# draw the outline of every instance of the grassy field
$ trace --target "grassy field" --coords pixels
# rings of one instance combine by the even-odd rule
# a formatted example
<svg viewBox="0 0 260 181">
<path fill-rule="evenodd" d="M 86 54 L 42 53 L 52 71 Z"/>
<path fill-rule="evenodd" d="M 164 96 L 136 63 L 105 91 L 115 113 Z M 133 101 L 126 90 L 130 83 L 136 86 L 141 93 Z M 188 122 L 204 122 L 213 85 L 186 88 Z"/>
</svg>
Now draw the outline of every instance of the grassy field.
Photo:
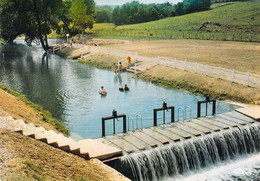
<svg viewBox="0 0 260 181">
<path fill-rule="evenodd" d="M 212 5 L 211 10 L 174 17 L 146 23 L 121 26 L 116 26 L 113 24 L 95 24 L 93 30 L 89 31 L 90 33 L 94 33 L 94 35 L 103 38 L 108 38 L 141 39 L 193 39 L 216 40 L 242 41 L 255 42 L 260 42 L 260 1 L 254 1 L 252 2 L 222 3 Z"/>
</svg>

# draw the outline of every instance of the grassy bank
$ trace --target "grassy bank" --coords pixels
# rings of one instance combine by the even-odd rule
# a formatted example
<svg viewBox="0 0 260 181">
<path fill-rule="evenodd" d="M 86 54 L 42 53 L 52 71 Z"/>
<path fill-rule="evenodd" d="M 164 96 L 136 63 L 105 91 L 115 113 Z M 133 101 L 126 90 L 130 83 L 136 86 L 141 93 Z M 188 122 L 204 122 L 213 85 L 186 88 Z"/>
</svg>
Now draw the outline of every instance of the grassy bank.
<svg viewBox="0 0 260 181">
<path fill-rule="evenodd" d="M 185 71 L 163 66 L 156 66 L 138 75 L 138 78 L 171 88 L 176 88 L 186 90 L 195 93 L 203 95 L 210 95 L 211 98 L 215 98 L 221 100 L 230 100 L 245 103 L 253 103 L 260 100 L 260 90 L 255 88 L 249 87 L 242 85 L 223 80 L 209 77 L 207 76 Z"/>
<path fill-rule="evenodd" d="M 128 180 L 117 172 L 109 167 L 103 164 L 101 161 L 94 159 L 88 161 L 82 158 L 72 154 L 70 154 L 29 137 L 24 136 L 20 134 L 12 132 L 0 130 L 0 154 L 1 163 L 0 172 L 0 180 L 29 181 L 37 180 L 40 181 L 61 181 L 65 180 L 82 181 L 92 180 L 90 181 L 111 180 Z"/>
<path fill-rule="evenodd" d="M 139 24 L 120 26 L 116 26 L 113 24 L 95 24 L 94 29 L 88 32 L 93 33 L 102 38 L 129 39 L 192 39 L 215 40 L 243 41 L 252 42 L 260 42 L 260 16 L 259 12 L 260 6 L 260 1 L 253 1 L 251 2 L 221 3 L 212 5 L 211 10 L 180 16 L 162 19 L 157 21 Z"/>
<path fill-rule="evenodd" d="M 104 54 L 101 52 L 97 54 L 90 54 L 82 59 L 78 59 L 74 58 L 80 56 L 76 54 L 73 52 L 77 52 L 77 49 L 74 49 L 69 47 L 64 49 L 56 53 L 58 55 L 62 57 L 70 59 L 72 61 L 89 65 L 105 69 L 112 70 L 113 70 L 114 66 L 113 64 L 116 63 L 118 63 L 118 60 L 122 59 L 122 58 L 115 56 Z"/>
<path fill-rule="evenodd" d="M 112 71 L 114 67 L 113 65 L 114 63 L 118 63 L 118 60 L 120 60 L 120 57 L 115 56 L 107 55 L 100 53 L 102 54 L 96 54 L 88 56 L 83 59 L 73 60 L 80 63 L 86 64 L 97 67 L 107 69 Z"/>
<path fill-rule="evenodd" d="M 6 97 L 4 97 L 0 100 L 1 104 L 0 108 L 1 108 L 12 115 L 14 117 L 25 119 L 23 120 L 27 122 L 32 122 L 38 126 L 42 126 L 44 127 L 46 126 L 41 124 L 45 122 L 53 126 L 53 128 L 60 132 L 61 132 L 66 135 L 69 135 L 69 130 L 61 123 L 53 118 L 52 117 L 50 112 L 43 109 L 42 107 L 31 102 L 26 99 L 25 95 L 22 95 L 17 92 L 10 89 L 6 86 L 0 83 L 0 89 L 12 95 L 16 98 L 16 100 L 11 97 L 8 95 L 2 95 Z M 5 100 L 3 99 L 7 98 L 6 102 L 4 102 Z M 46 129 L 52 129 L 46 125 L 48 128 Z"/>
</svg>

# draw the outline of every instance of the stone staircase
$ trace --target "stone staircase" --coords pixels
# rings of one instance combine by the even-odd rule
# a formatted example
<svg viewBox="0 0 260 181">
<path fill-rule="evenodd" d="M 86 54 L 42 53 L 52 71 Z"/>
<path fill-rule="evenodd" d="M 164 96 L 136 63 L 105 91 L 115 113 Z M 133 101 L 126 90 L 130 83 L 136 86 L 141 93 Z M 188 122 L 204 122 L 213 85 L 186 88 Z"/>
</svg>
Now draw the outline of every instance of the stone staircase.
<svg viewBox="0 0 260 181">
<path fill-rule="evenodd" d="M 27 124 L 21 119 L 14 120 L 12 116 L 0 116 L 0 129 L 8 129 L 14 131 L 43 142 L 49 145 L 54 147 L 79 156 L 84 158 L 88 160 L 94 158 L 101 160 L 110 159 L 117 156 L 122 156 L 122 151 L 119 149 L 102 143 L 96 140 L 91 139 L 87 139 L 79 141 L 76 141 L 70 138 L 64 136 L 63 134 L 54 132 L 53 130 L 47 130 L 42 127 L 37 127 L 32 123 Z M 2 127 L 3 123 L 8 124 Z"/>
<path fill-rule="evenodd" d="M 136 63 L 135 64 L 135 65 L 128 68 L 125 70 L 128 72 L 135 73 L 133 74 L 139 73 L 148 69 L 155 65 L 153 62 L 149 63 L 145 62 L 145 63 L 141 61 L 140 61 Z"/>
</svg>

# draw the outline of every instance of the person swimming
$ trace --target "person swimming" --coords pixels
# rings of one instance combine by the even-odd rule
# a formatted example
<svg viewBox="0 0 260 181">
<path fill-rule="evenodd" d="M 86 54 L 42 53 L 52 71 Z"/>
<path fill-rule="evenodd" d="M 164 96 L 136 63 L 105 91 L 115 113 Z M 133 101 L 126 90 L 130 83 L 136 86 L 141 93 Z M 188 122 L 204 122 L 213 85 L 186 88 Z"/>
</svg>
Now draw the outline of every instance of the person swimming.
<svg viewBox="0 0 260 181">
<path fill-rule="evenodd" d="M 122 88 L 119 88 L 120 91 L 129 91 L 130 89 L 127 85 L 126 83 Z"/>
<path fill-rule="evenodd" d="M 105 90 L 103 86 L 101 86 L 101 90 L 100 88 L 99 92 L 101 95 L 106 95 L 107 93 Z"/>
<path fill-rule="evenodd" d="M 128 86 L 127 85 L 126 83 L 125 86 L 122 88 L 126 91 L 129 91 L 130 90 Z"/>
</svg>

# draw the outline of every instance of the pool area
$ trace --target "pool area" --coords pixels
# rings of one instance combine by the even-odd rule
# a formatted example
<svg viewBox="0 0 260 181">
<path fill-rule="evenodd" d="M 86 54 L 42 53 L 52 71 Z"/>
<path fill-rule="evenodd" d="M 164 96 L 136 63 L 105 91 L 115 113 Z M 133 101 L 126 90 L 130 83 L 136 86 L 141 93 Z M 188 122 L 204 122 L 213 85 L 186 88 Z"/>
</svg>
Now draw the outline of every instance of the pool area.
<svg viewBox="0 0 260 181">
<path fill-rule="evenodd" d="M 118 75 L 111 71 L 106 70 L 70 61 L 55 55 L 49 54 L 48 59 L 42 57 L 44 53 L 41 48 L 33 47 L 28 47 L 22 45 L 22 41 L 18 41 L 19 45 L 13 45 L 12 49 L 17 48 L 16 53 L 1 52 L 5 54 L 0 59 L 1 63 L 0 70 L 0 82 L 8 86 L 12 89 L 26 95 L 29 100 L 40 105 L 52 113 L 53 117 L 64 123 L 71 132 L 71 137 L 77 140 L 88 138 L 97 138 L 101 137 L 102 130 L 101 125 L 101 118 L 111 116 L 114 108 L 118 114 L 126 114 L 127 118 L 127 131 L 153 126 L 153 109 L 162 107 L 162 103 L 166 101 L 168 106 L 175 106 L 175 121 L 181 121 L 185 119 L 196 118 L 197 114 L 197 101 L 204 100 L 205 97 L 176 89 L 171 89 L 159 86 L 152 83 L 132 78 L 132 74 L 128 73 L 122 73 Z M 231 111 L 238 107 L 223 101 L 217 101 L 217 113 L 221 113 Z M 106 134 L 110 136 L 113 132 L 111 120 L 106 123 Z M 122 132 L 122 119 L 116 120 L 116 133 Z M 122 87 L 125 83 L 130 87 L 130 91 L 126 92 L 119 91 L 119 87 Z M 100 96 L 99 91 L 102 85 L 107 92 L 107 96 Z M 162 124 L 162 119 L 163 111 L 158 114 L 158 124 Z M 170 111 L 166 113 L 166 123 L 170 123 Z M 208 105 L 208 113 L 210 114 L 212 105 Z M 202 107 L 202 115 L 205 115 L 205 107 Z"/>
</svg>

